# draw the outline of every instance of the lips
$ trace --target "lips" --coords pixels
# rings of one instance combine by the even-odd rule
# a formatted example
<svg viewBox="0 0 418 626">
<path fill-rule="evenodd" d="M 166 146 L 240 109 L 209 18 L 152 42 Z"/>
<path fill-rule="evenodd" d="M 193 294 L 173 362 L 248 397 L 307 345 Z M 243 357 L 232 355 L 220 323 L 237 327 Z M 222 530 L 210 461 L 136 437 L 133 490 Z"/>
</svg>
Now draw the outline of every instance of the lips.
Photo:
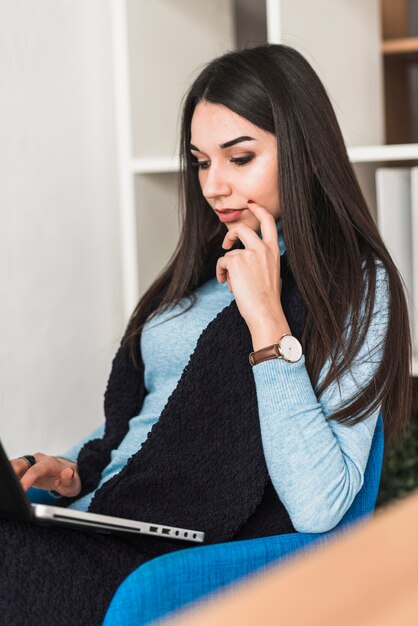
<svg viewBox="0 0 418 626">
<path fill-rule="evenodd" d="M 221 213 L 227 213 L 235 211 L 242 211 L 246 209 L 244 208 L 238 209 L 234 209 L 226 208 L 224 209 L 215 209 L 216 212 Z"/>
<path fill-rule="evenodd" d="M 217 214 L 220 221 L 226 223 L 234 222 L 240 219 L 241 215 L 240 214 L 246 209 L 232 209 L 225 208 L 221 209 L 217 209 L 215 210 Z"/>
</svg>

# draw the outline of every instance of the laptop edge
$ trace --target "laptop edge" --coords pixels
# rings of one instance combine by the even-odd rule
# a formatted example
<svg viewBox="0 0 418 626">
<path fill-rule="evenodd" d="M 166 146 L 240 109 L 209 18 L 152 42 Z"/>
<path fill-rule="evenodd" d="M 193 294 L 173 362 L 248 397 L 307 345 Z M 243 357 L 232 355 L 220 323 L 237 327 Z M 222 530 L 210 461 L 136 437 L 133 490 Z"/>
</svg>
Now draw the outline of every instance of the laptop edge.
<svg viewBox="0 0 418 626">
<path fill-rule="evenodd" d="M 156 536 L 188 542 L 204 543 L 205 532 L 164 525 L 151 523 L 74 510 L 65 508 L 31 503 L 12 467 L 0 442 L 0 517 L 7 519 L 45 524 L 61 525 L 74 528 L 104 533 L 128 534 Z"/>
</svg>

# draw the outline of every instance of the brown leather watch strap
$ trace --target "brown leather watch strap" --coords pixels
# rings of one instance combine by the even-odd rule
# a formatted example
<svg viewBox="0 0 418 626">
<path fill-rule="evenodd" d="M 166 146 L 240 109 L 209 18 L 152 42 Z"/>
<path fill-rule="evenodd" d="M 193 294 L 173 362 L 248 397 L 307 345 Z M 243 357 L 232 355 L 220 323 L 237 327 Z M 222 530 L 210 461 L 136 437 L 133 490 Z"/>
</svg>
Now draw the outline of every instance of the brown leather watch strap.
<svg viewBox="0 0 418 626">
<path fill-rule="evenodd" d="M 283 358 L 279 351 L 278 343 L 268 346 L 259 350 L 250 353 L 249 358 L 249 363 L 253 366 L 263 361 L 278 358 Z"/>
</svg>

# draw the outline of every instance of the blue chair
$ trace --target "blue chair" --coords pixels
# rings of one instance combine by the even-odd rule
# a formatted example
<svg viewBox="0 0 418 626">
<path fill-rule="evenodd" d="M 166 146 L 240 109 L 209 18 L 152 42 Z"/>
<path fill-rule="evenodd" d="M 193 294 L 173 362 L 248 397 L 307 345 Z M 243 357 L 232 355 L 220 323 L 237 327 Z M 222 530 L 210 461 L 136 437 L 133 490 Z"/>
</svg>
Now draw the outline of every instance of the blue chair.
<svg viewBox="0 0 418 626">
<path fill-rule="evenodd" d="M 143 626 L 170 614 L 206 596 L 277 562 L 287 560 L 297 552 L 309 550 L 313 543 L 324 543 L 334 539 L 343 530 L 357 523 L 373 513 L 378 491 L 382 466 L 384 443 L 383 422 L 381 414 L 378 420 L 366 469 L 364 484 L 350 508 L 337 526 L 327 533 L 295 533 L 188 548 L 164 555 L 148 561 L 129 575 L 118 588 L 107 610 L 103 626 Z M 32 489 L 31 500 L 39 502 L 38 495 L 45 502 L 48 498 L 47 494 L 38 494 Z"/>
</svg>

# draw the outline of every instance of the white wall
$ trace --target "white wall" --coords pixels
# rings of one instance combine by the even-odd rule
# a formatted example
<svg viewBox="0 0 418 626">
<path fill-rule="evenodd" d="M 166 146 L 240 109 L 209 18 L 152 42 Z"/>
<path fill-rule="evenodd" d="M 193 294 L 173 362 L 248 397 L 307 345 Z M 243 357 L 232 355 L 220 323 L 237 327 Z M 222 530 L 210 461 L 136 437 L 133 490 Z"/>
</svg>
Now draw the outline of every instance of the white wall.
<svg viewBox="0 0 418 626">
<path fill-rule="evenodd" d="M 2 0 L 0 27 L 0 170 L 1 174 L 0 195 L 0 436 L 10 456 L 40 451 L 59 453 L 102 421 L 103 394 L 112 359 L 122 332 L 122 302 L 113 99 L 112 50 L 109 2 L 102 0 Z"/>
</svg>

